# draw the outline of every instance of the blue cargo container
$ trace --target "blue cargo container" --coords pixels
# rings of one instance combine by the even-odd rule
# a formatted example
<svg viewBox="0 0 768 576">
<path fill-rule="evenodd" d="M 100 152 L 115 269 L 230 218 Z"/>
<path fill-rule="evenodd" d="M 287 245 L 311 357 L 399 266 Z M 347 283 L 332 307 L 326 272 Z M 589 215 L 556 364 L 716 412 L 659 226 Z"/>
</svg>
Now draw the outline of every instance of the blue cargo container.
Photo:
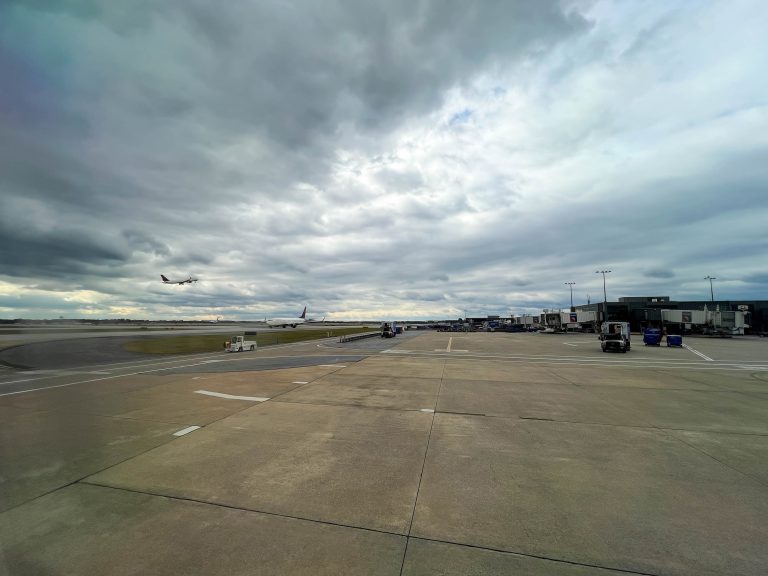
<svg viewBox="0 0 768 576">
<path fill-rule="evenodd" d="M 683 345 L 683 339 L 682 335 L 667 335 L 667 347 L 673 346 L 682 347 Z"/>
<path fill-rule="evenodd" d="M 661 341 L 662 337 L 662 333 L 660 329 L 650 328 L 644 329 L 643 341 L 646 346 L 650 345 L 655 346 L 660 346 Z"/>
</svg>

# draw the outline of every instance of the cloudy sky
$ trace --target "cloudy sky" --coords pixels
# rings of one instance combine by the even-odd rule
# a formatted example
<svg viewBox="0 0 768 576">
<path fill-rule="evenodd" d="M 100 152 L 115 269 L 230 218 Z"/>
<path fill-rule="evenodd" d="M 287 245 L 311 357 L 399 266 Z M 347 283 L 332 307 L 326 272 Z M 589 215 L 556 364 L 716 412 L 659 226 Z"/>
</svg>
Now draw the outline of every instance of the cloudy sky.
<svg viewBox="0 0 768 576">
<path fill-rule="evenodd" d="M 528 312 L 569 305 L 569 281 L 576 304 L 603 299 L 601 269 L 608 269 L 608 296 L 668 295 L 676 299 L 708 299 L 712 274 L 716 299 L 768 298 L 768 2 L 754 1 L 421 0 L 249 1 L 217 3 L 206 0 L 6 0 L 0 4 L 0 318 L 201 318 L 254 319 L 299 312 L 305 304 L 313 315 L 335 318 L 432 318 Z M 195 285 L 161 285 L 159 274 L 200 277 Z"/>
</svg>

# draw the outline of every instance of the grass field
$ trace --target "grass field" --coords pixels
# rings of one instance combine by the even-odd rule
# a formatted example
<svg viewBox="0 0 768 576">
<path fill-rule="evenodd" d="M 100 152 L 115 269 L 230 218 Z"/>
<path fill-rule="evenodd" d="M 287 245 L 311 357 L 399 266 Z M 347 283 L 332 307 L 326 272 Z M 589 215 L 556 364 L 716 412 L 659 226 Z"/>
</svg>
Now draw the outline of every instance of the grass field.
<svg viewBox="0 0 768 576">
<path fill-rule="evenodd" d="M 149 354 L 186 354 L 221 351 L 224 349 L 224 343 L 229 337 L 224 334 L 215 334 L 211 335 L 185 335 L 157 338 L 144 338 L 127 342 L 122 346 L 128 351 Z M 322 329 L 270 332 L 261 330 L 255 338 L 259 347 L 332 337 L 357 333 L 372 331 L 376 328 L 364 327 L 352 327 L 348 328 Z"/>
</svg>

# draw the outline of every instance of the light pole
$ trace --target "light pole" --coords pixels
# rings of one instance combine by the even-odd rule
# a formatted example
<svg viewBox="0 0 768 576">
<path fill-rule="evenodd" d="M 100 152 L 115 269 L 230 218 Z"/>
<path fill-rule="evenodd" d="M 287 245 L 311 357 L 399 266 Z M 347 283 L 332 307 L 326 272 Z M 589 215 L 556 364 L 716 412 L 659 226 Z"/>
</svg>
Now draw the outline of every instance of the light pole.
<svg viewBox="0 0 768 576">
<path fill-rule="evenodd" d="M 603 321 L 607 321 L 607 298 L 606 285 L 605 274 L 611 273 L 611 270 L 599 270 L 594 273 L 599 273 L 603 275 L 604 293 L 604 312 Z"/>
<path fill-rule="evenodd" d="M 574 311 L 573 304 L 573 285 L 575 285 L 575 282 L 566 282 L 563 284 L 568 285 L 569 285 L 570 289 L 570 311 L 572 312 Z"/>
<path fill-rule="evenodd" d="M 708 275 L 708 276 L 703 279 L 705 279 L 709 280 L 710 284 L 711 296 L 711 302 L 714 303 L 713 287 L 712 282 L 713 280 L 717 279 L 716 277 L 712 277 Z"/>
</svg>

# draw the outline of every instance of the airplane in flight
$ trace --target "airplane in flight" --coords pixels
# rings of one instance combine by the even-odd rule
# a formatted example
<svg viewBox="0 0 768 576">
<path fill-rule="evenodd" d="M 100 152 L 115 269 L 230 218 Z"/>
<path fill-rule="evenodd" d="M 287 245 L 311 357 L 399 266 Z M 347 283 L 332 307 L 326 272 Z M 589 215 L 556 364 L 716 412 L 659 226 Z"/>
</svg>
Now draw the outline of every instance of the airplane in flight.
<svg viewBox="0 0 768 576">
<path fill-rule="evenodd" d="M 161 279 L 164 284 L 176 284 L 181 285 L 186 284 L 190 284 L 199 280 L 197 278 L 193 278 L 191 275 L 186 279 L 178 280 L 180 279 L 172 279 L 174 280 L 169 279 L 164 275 L 161 274 Z"/>
<path fill-rule="evenodd" d="M 266 324 L 270 327 L 281 327 L 285 328 L 290 325 L 293 328 L 301 324 L 317 322 L 321 322 L 325 319 L 319 321 L 315 319 L 306 317 L 307 308 L 305 305 L 303 312 L 299 317 L 291 318 L 286 317 L 280 318 L 265 319 Z"/>
</svg>

